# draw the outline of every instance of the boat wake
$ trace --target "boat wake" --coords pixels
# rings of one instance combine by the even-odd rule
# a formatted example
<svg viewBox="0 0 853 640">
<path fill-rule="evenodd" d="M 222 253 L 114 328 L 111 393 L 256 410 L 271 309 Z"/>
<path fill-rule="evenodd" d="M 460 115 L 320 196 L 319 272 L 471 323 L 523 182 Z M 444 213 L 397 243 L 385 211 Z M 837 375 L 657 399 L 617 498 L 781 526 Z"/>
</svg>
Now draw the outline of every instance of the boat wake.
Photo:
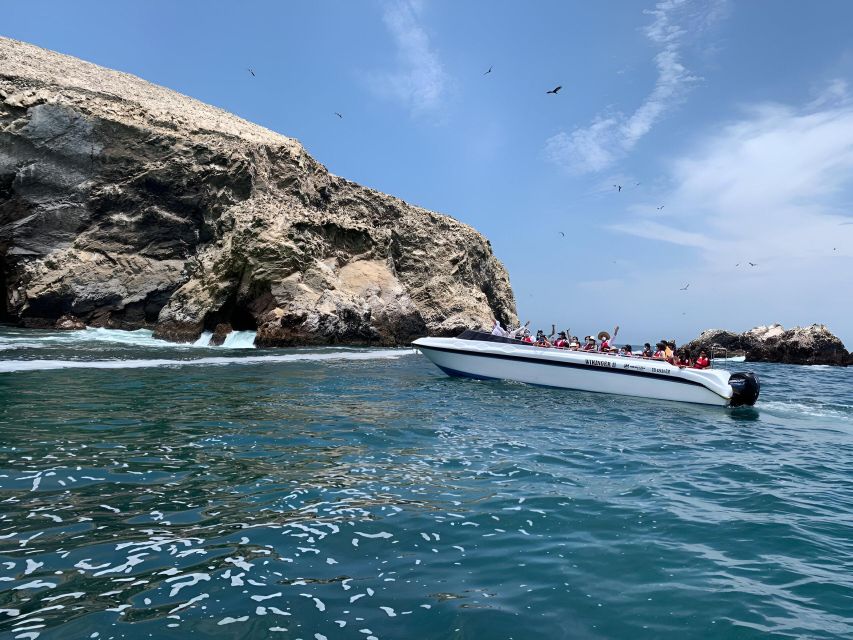
<svg viewBox="0 0 853 640">
<path fill-rule="evenodd" d="M 164 359 L 104 360 L 87 361 L 83 360 L 0 360 L 0 373 L 70 369 L 133 369 L 167 367 L 240 365 L 267 363 L 303 362 L 318 361 L 349 361 L 395 359 L 414 354 L 412 349 L 382 349 L 377 350 L 294 353 L 282 355 L 264 355 L 240 357 L 210 357 L 191 359 Z"/>
</svg>

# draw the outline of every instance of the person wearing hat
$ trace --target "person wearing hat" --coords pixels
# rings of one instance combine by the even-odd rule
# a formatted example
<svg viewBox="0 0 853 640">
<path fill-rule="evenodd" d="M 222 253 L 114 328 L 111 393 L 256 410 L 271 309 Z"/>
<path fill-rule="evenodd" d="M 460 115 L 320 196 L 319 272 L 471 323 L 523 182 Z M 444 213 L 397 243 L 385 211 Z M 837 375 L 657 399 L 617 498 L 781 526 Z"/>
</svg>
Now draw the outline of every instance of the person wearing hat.
<svg viewBox="0 0 853 640">
<path fill-rule="evenodd" d="M 567 335 L 565 331 L 559 331 L 557 339 L 552 345 L 559 348 L 564 348 L 568 347 Z"/>
<path fill-rule="evenodd" d="M 610 352 L 610 334 L 606 331 L 602 331 L 598 333 L 598 338 L 601 342 L 599 348 L 601 352 Z"/>
<path fill-rule="evenodd" d="M 573 350 L 577 350 L 580 349 L 580 344 L 579 340 L 577 336 L 572 336 L 570 341 L 569 344 L 569 348 Z"/>
<path fill-rule="evenodd" d="M 583 351 L 595 351 L 597 347 L 596 345 L 596 341 L 595 337 L 591 336 L 585 336 L 586 343 L 583 347 Z"/>
</svg>

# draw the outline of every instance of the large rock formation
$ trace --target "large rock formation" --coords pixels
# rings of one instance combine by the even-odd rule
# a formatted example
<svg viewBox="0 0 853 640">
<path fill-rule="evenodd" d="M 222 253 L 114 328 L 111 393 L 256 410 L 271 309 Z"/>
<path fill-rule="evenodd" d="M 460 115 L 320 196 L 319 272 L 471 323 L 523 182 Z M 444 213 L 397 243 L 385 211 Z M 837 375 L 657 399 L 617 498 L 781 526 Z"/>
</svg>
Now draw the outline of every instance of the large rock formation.
<svg viewBox="0 0 853 640">
<path fill-rule="evenodd" d="M 332 342 L 398 344 L 424 334 L 452 334 L 466 327 L 516 322 L 515 304 L 506 271 L 492 253 L 490 243 L 469 226 L 330 174 L 295 141 L 179 94 L 134 77 L 13 40 L 0 38 L 0 317 L 29 326 L 47 326 L 65 314 L 91 325 L 123 328 L 154 327 L 157 336 L 177 341 L 195 340 L 203 330 L 225 324 L 237 329 L 257 328 L 259 344 L 271 346 Z"/>
<path fill-rule="evenodd" d="M 851 357 L 841 340 L 832 334 L 824 325 L 814 324 L 808 327 L 797 327 L 787 330 L 779 323 L 767 326 L 760 326 L 740 334 L 718 329 L 704 331 L 697 339 L 683 346 L 695 353 L 700 349 L 724 348 L 729 354 L 746 353 L 747 360 L 795 364 L 826 364 L 846 366 L 853 363 Z"/>
</svg>

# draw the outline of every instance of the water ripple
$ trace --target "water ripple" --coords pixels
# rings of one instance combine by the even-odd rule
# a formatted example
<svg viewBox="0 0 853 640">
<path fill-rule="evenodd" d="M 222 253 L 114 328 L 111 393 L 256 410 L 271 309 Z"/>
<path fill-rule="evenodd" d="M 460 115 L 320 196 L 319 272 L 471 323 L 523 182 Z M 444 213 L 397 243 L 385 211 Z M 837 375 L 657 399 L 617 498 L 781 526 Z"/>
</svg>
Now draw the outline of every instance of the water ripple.
<svg viewBox="0 0 853 640">
<path fill-rule="evenodd" d="M 209 366 L 20 370 L 0 375 L 0 628 L 11 637 L 182 638 L 189 631 L 212 637 L 373 638 L 694 637 L 848 637 L 853 634 L 853 440 L 853 381 L 848 370 L 756 365 L 765 387 L 756 409 L 734 411 L 447 378 L 413 355 L 378 360 L 359 350 L 300 350 L 291 354 L 256 350 L 241 367 Z M 107 348 L 64 343 L 58 334 L 16 334 L 0 338 L 18 346 L 0 355 L 20 361 L 140 361 L 153 358 L 147 346 L 117 343 Z M 190 350 L 157 348 L 157 360 L 199 359 Z"/>
</svg>

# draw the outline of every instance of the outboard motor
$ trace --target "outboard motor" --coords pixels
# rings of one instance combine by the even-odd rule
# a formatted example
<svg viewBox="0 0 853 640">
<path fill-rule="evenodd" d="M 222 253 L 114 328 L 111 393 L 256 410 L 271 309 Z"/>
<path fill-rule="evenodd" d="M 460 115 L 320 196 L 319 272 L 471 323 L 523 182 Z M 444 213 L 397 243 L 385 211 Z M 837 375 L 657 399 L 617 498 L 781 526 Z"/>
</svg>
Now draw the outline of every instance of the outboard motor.
<svg viewBox="0 0 853 640">
<path fill-rule="evenodd" d="M 733 390 L 733 394 L 730 403 L 730 407 L 745 406 L 750 406 L 754 405 L 759 395 L 760 389 L 760 384 L 756 375 L 751 372 L 738 372 L 730 376 L 729 383 Z"/>
</svg>

